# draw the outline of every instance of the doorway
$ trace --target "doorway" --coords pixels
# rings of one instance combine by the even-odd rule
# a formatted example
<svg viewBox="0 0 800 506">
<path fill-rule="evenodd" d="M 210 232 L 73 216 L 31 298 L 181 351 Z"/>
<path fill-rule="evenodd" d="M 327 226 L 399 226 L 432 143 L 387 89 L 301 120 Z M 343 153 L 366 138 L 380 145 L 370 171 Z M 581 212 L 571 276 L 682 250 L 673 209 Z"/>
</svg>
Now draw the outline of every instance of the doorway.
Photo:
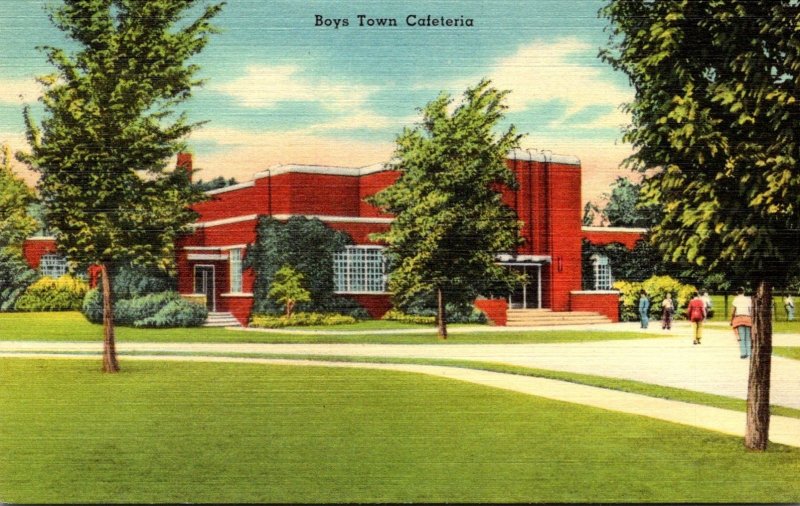
<svg viewBox="0 0 800 506">
<path fill-rule="evenodd" d="M 526 276 L 526 281 L 522 285 L 517 287 L 509 296 L 509 309 L 542 309 L 542 293 L 541 264 L 505 264 Z"/>
<path fill-rule="evenodd" d="M 206 302 L 206 306 L 209 311 L 216 311 L 215 298 L 215 269 L 213 265 L 194 265 L 194 294 L 205 294 Z"/>
</svg>

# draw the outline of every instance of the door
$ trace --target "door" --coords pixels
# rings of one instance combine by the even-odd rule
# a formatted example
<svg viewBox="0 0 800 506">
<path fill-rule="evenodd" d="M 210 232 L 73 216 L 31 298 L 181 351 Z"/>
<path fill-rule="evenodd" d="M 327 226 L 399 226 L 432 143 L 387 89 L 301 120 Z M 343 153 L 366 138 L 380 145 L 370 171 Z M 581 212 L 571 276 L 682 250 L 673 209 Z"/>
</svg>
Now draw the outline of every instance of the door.
<svg viewBox="0 0 800 506">
<path fill-rule="evenodd" d="M 535 264 L 515 265 L 512 268 L 526 276 L 526 282 L 516 288 L 509 297 L 509 308 L 514 309 L 533 309 L 542 307 L 541 300 L 541 265 Z"/>
<path fill-rule="evenodd" d="M 206 298 L 206 305 L 209 311 L 215 311 L 215 291 L 214 266 L 210 265 L 196 265 L 194 268 L 194 294 L 203 294 Z"/>
</svg>

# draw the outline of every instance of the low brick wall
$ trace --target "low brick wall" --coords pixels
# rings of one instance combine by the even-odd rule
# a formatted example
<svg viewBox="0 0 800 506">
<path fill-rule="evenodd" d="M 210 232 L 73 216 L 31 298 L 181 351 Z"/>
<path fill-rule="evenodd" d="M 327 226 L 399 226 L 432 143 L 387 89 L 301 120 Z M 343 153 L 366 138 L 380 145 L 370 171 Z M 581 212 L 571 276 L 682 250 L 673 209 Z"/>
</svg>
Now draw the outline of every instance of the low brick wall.
<svg viewBox="0 0 800 506">
<path fill-rule="evenodd" d="M 619 322 L 620 317 L 619 312 L 619 302 L 620 292 L 613 290 L 608 291 L 570 291 L 570 311 L 591 311 L 599 313 L 608 317 L 614 322 Z"/>
<path fill-rule="evenodd" d="M 498 326 L 506 326 L 507 322 L 507 315 L 508 303 L 506 299 L 476 299 L 473 305 L 485 313 L 491 324 Z"/>
</svg>

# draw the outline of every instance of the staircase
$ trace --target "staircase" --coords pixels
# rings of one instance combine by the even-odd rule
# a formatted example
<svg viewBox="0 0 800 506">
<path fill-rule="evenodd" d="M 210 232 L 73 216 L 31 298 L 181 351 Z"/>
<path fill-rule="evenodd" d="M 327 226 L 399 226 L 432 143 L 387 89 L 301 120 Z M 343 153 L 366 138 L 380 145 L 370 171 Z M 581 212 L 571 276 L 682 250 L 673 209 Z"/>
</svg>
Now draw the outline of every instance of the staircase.
<svg viewBox="0 0 800 506">
<path fill-rule="evenodd" d="M 605 316 L 595 312 L 583 311 L 561 312 L 554 312 L 549 309 L 507 309 L 507 327 L 538 326 L 577 325 L 612 323 L 612 320 Z"/>
<path fill-rule="evenodd" d="M 239 322 L 230 312 L 209 312 L 208 317 L 203 324 L 204 327 L 241 327 Z"/>
</svg>

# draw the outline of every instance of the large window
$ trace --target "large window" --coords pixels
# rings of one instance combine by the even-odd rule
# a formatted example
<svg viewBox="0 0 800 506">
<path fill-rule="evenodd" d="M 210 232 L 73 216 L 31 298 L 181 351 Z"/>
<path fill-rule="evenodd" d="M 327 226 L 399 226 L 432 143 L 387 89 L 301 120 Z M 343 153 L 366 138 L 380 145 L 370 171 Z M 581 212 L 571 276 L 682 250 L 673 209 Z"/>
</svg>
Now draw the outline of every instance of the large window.
<svg viewBox="0 0 800 506">
<path fill-rule="evenodd" d="M 57 278 L 67 273 L 67 262 L 65 258 L 55 254 L 45 254 L 40 259 L 40 264 L 39 269 L 42 275 Z"/>
<path fill-rule="evenodd" d="M 608 290 L 612 289 L 613 282 L 614 282 L 611 270 L 611 265 L 607 256 L 600 254 L 596 254 L 592 256 L 592 260 L 594 272 L 594 290 Z"/>
<path fill-rule="evenodd" d="M 238 248 L 229 250 L 229 256 L 230 290 L 231 293 L 242 293 L 242 250 Z"/>
<path fill-rule="evenodd" d="M 334 286 L 336 292 L 345 293 L 386 293 L 385 263 L 382 248 L 370 246 L 347 246 L 344 251 L 334 255 Z"/>
</svg>

